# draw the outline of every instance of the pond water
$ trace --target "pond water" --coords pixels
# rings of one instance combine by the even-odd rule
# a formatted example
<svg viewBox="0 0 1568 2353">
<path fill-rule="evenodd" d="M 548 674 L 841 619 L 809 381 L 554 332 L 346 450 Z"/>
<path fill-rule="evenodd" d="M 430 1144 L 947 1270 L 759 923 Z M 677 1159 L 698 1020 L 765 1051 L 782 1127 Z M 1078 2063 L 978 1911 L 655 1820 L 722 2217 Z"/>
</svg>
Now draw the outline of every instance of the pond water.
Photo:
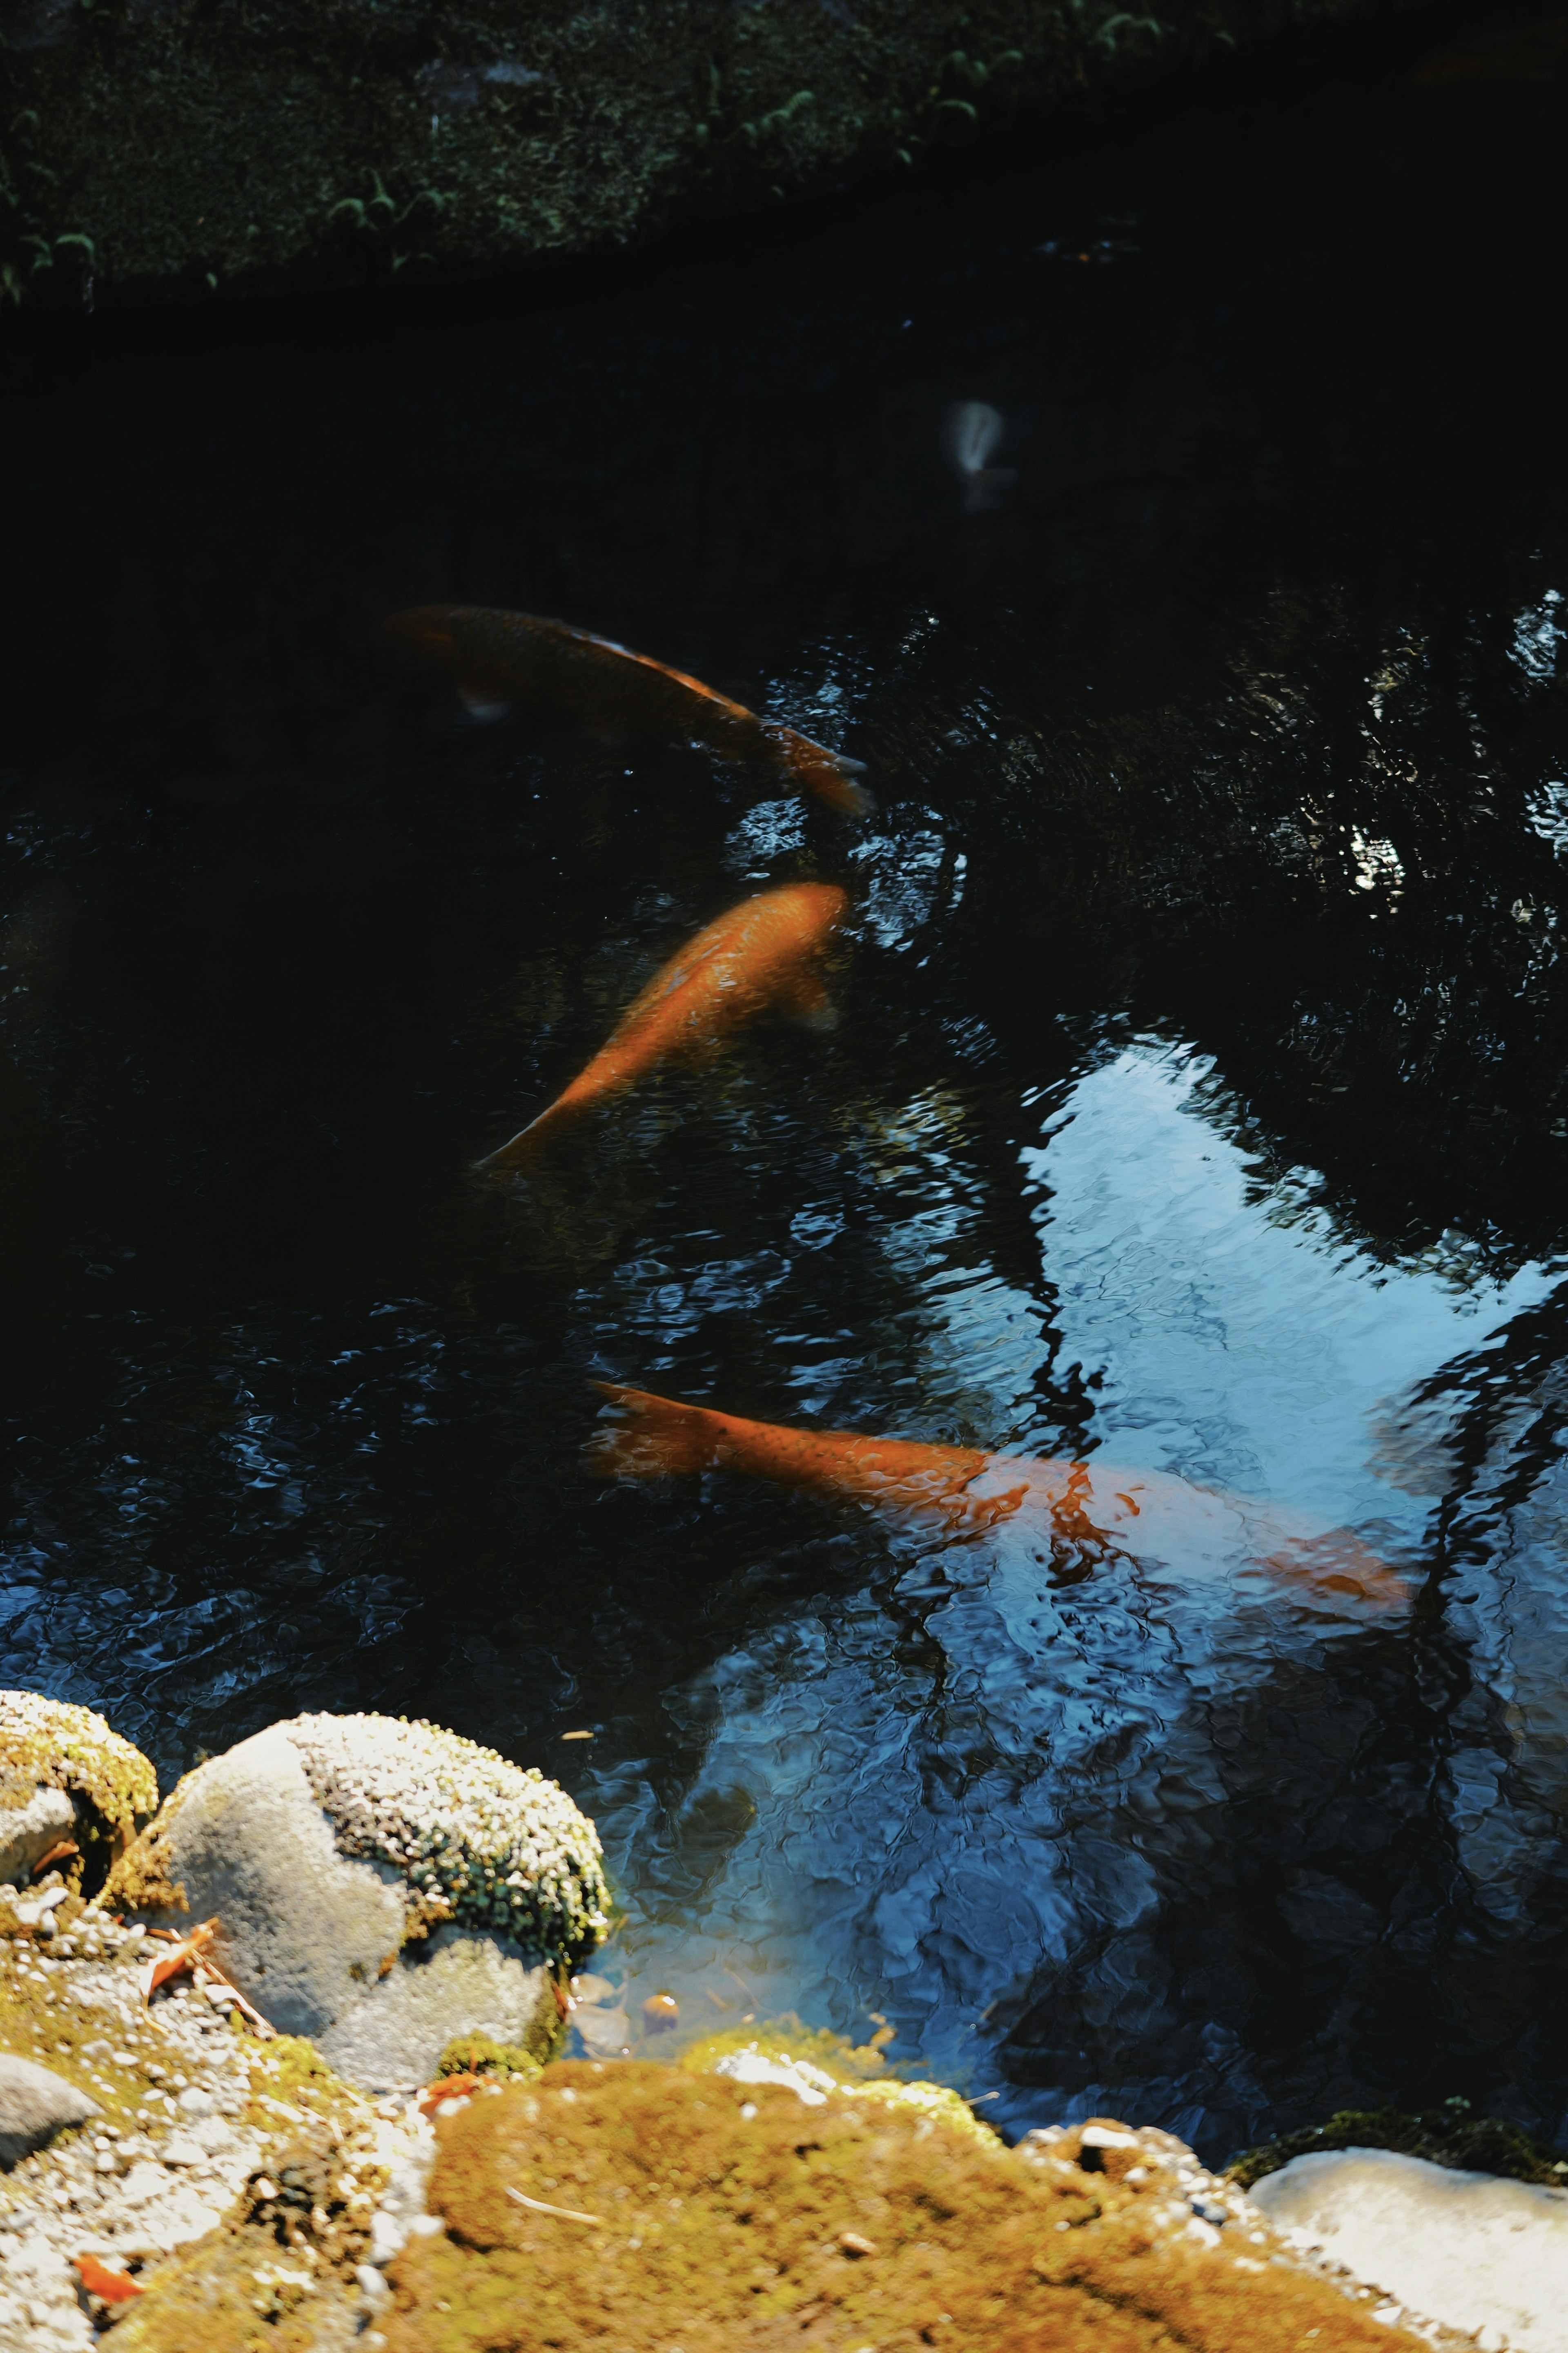
<svg viewBox="0 0 1568 2353">
<path fill-rule="evenodd" d="M 1568 533 L 1560 332 L 1565 84 L 1552 62 L 1422 69 L 1476 14 L 1265 66 L 836 202 L 547 282 L 255 311 L 14 323 L 4 360 L 0 1199 L 6 1267 L 5 1678 L 95 1704 L 173 1775 L 283 1714 L 356 1706 L 427 1715 L 559 1776 L 601 1825 L 624 1915 L 602 1966 L 629 2005 L 668 1988 L 689 2031 L 792 2010 L 959 2084 L 1007 2129 L 1098 2110 L 1179 2129 L 1212 2158 L 1350 2103 L 1469 2098 L 1552 2135 L 1568 2128 L 1568 996 L 1558 934 L 1568 844 Z M 599 1375 L 774 1420 L 1116 1461 L 1355 1530 L 1411 1581 L 1408 1612 L 1123 1558 L 1064 1585 L 1008 1535 L 945 1550 L 826 1501 L 731 1480 L 605 1486 L 582 1467 Z M 856 827 L 685 744 L 611 739 L 526 714 L 482 726 L 379 638 L 386 610 L 448 597 L 560 614 L 651 652 L 866 760 L 879 813 Z M 847 882 L 856 905 L 834 1033 L 758 1026 L 717 1061 L 647 1087 L 523 1188 L 481 1192 L 467 1171 L 565 1083 L 658 962 L 748 888 L 801 875 Z M 1014 493 L 972 513 L 942 452 L 945 417 L 965 400 L 1001 413 Z"/>
</svg>

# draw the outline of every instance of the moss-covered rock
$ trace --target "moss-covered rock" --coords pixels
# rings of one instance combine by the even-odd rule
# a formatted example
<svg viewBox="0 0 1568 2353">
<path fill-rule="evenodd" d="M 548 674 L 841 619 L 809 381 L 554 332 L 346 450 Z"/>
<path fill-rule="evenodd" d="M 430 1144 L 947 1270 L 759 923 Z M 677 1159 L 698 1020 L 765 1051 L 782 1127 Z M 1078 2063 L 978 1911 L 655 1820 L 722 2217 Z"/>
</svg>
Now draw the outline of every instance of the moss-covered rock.
<svg viewBox="0 0 1568 2353">
<path fill-rule="evenodd" d="M 1178 2170 L 1192 2154 L 1165 2135 L 1138 2137 L 1113 2124 L 1079 2129 L 1022 2152 L 853 2084 L 810 2106 L 794 2090 L 635 2062 L 552 2065 L 536 2084 L 480 2094 L 437 2126 L 438 2153 L 427 2196 L 446 2232 L 412 2239 L 392 2268 L 395 2309 L 377 2322 L 390 2353 L 523 2353 L 548 2347 L 693 2353 L 805 2345 L 902 2353 L 942 2343 L 998 2353 L 1133 2353 L 1179 2344 L 1199 2353 L 1267 2353 L 1331 2344 L 1337 2353 L 1413 2353 L 1415 2341 L 1289 2256 L 1237 2198 L 1237 2226 L 1227 2234 L 1194 2217 Z"/>
<path fill-rule="evenodd" d="M 679 219 L 764 205 L 873 171 L 903 169 L 927 153 L 1095 94 L 1122 89 L 1316 25 L 1370 12 L 1374 0 L 1163 0 L 1150 8 L 1097 0 L 0 0 L 0 280 L 14 299 L 74 305 L 481 273 L 624 246 Z"/>
<path fill-rule="evenodd" d="M 156 1776 L 149 1760 L 91 1710 L 26 1691 L 0 1691 L 0 1881 L 24 1882 L 52 1850 L 69 1844 L 78 1852 L 59 1857 L 64 1874 L 70 1887 L 94 1892 L 158 1805 Z"/>
<path fill-rule="evenodd" d="M 1432 2109 L 1411 2113 L 1390 2108 L 1339 2111 L 1324 2125 L 1292 2133 L 1242 2153 L 1226 2169 L 1226 2177 L 1246 2189 L 1300 2156 L 1357 2147 L 1389 2149 L 1453 2168 L 1559 2188 L 1568 2185 L 1568 2158 L 1503 2119 L 1475 2116 L 1467 2099 L 1455 2097 Z"/>
<path fill-rule="evenodd" d="M 168 1926 L 191 1909 L 218 1922 L 213 1957 L 237 1987 L 281 2031 L 313 2037 L 331 2063 L 363 2086 L 423 2084 L 452 2036 L 482 2028 L 547 2056 L 561 2027 L 560 1978 L 592 1949 L 609 1925 L 601 1847 L 594 1827 L 556 1784 L 454 1734 L 423 1722 L 362 1714 L 303 1715 L 269 1727 L 187 1774 L 110 1879 L 111 1898 Z"/>
</svg>

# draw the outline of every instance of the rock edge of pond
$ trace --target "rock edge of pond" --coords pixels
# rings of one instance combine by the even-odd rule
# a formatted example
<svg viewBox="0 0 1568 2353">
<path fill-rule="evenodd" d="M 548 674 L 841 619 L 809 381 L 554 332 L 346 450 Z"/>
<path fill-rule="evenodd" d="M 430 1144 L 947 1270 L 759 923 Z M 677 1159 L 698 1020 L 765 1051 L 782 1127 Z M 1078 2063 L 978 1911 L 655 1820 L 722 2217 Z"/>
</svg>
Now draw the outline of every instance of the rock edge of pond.
<svg viewBox="0 0 1568 2353">
<path fill-rule="evenodd" d="M 410 0 L 0 0 L 0 301 L 71 311 L 500 275 L 636 246 L 684 221 L 763 211 L 796 197 L 916 167 L 931 155 L 1354 18 L 1383 19 L 1425 0 L 1163 0 L 1157 11 L 1121 7 L 1113 0 L 979 0 L 957 12 L 948 0 L 628 0 L 616 7 L 560 0 L 472 0 L 430 8 Z"/>
<path fill-rule="evenodd" d="M 1180 2336 L 1201 2353 L 1247 2342 L 1265 2353 L 1327 2327 L 1337 2348 L 1460 2343 L 1269 2222 L 1236 2179 L 1214 2175 L 1173 2135 L 1103 2118 L 1037 2130 L 1009 2151 L 949 2088 L 886 2075 L 880 2055 L 780 2026 L 733 2029 L 685 2050 L 675 2063 L 557 2060 L 574 1967 L 608 1924 L 594 1829 L 556 1787 L 437 1726 L 362 1715 L 291 1718 L 195 1768 L 121 1853 L 99 1896 L 81 1894 L 91 1856 L 43 1852 L 0 1893 L 0 2331 L 7 2344 L 83 2353 L 110 2327 L 130 2353 L 321 2353 L 363 2336 L 374 2350 L 492 2347 L 495 2298 L 517 2312 L 516 2353 L 539 2341 L 536 2315 L 581 2306 L 589 2332 L 610 2314 L 606 2248 L 582 2207 L 650 2204 L 648 2277 L 619 2283 L 660 2344 L 675 2321 L 698 2348 L 739 2323 L 797 2327 L 819 2309 L 863 2330 L 882 2295 L 891 2347 L 921 2344 L 924 2305 L 962 2303 L 976 2346 L 1098 2343 L 1107 2297 L 1129 2320 L 1128 2347 Z M 476 2012 L 437 2056 L 418 2043 L 423 2084 L 348 2079 L 308 2034 L 272 2034 L 205 1966 L 210 1953 L 258 1992 L 279 1956 L 258 1930 L 283 1888 L 296 1926 L 331 1939 L 333 1972 L 289 1985 L 334 2032 L 344 1938 L 458 1933 L 510 1946 L 485 1906 L 525 1901 L 504 1871 L 521 1844 L 552 1878 L 560 1932 L 521 1988 L 519 2040 L 500 2042 Z M 11 1815 L 64 1772 L 39 1745 L 53 1711 L 73 1758 L 107 1746 L 143 1803 L 156 1793 L 151 1767 L 89 1712 L 26 1694 L 0 1694 L 0 1770 Z M 233 1925 L 181 1967 L 185 1944 L 226 1821 Z M 552 2194 L 510 2228 L 497 2151 Z M 736 2233 L 762 2263 L 763 2303 L 734 2305 Z M 421 1810 L 436 1801 L 448 1834 L 430 1870 L 415 1853 Z M 577 2161 L 556 2201 L 563 2125 L 584 2140 Z M 613 2251 L 623 2273 L 643 2262 L 641 2232 Z M 472 1979 L 479 2008 L 497 2008 L 497 1984 Z M 175 1932 L 147 1925 L 181 1909 Z"/>
</svg>

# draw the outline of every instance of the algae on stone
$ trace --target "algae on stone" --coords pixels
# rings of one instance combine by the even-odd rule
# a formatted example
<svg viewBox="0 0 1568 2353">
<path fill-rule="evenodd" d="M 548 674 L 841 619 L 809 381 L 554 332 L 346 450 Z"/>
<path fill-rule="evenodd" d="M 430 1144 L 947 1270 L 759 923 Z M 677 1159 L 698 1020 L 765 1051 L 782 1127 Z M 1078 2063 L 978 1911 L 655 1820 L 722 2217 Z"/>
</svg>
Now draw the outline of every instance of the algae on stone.
<svg viewBox="0 0 1568 2353">
<path fill-rule="evenodd" d="M 1289 2256 L 1263 2227 L 1238 2242 L 1194 2218 L 1166 2151 L 1191 2155 L 1164 2135 L 1146 2136 L 1148 2162 L 1116 2168 L 1076 2130 L 1044 2153 L 1016 2153 L 852 2085 L 809 2107 L 793 2091 L 643 2063 L 568 2062 L 550 2067 L 535 2084 L 480 2094 L 439 2125 L 428 2202 L 447 2231 L 411 2240 L 391 2269 L 396 2306 L 377 2324 L 388 2353 L 529 2353 L 560 2346 L 619 2353 L 721 2353 L 795 2346 L 911 2353 L 942 2343 L 980 2353 L 1149 2353 L 1178 2344 L 1195 2353 L 1415 2353 L 1415 2340 Z M 1139 2137 L 1110 2124 L 1109 2154 L 1144 2153 Z"/>
</svg>

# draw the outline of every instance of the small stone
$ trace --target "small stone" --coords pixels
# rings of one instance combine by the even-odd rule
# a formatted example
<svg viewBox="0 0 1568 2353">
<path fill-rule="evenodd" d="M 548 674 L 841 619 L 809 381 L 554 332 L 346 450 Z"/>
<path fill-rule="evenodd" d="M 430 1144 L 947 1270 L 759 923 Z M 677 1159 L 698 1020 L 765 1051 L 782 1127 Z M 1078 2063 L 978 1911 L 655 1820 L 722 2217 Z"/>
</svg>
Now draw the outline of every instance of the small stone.
<svg viewBox="0 0 1568 2353">
<path fill-rule="evenodd" d="M 679 2010 L 677 2000 L 667 1992 L 661 1991 L 647 1998 L 641 2006 L 646 2032 L 652 2033 L 667 2031 L 679 2024 Z"/>
<path fill-rule="evenodd" d="M 100 2113 L 96 2104 L 62 2078 L 32 2061 L 0 2052 L 0 2163 L 9 2167 L 32 2151 L 44 2147 L 61 2129 L 86 2122 Z"/>
<path fill-rule="evenodd" d="M 859 2233 L 850 2231 L 840 2232 L 837 2243 L 844 2253 L 858 2259 L 874 2256 L 878 2251 L 876 2243 Z"/>
</svg>

